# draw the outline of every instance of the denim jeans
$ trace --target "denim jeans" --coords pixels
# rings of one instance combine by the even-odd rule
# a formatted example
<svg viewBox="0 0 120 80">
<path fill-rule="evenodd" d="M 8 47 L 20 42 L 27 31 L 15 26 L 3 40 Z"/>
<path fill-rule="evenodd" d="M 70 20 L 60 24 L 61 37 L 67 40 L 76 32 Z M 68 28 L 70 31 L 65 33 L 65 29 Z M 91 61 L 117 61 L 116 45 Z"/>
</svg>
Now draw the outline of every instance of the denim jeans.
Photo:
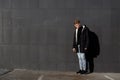
<svg viewBox="0 0 120 80">
<path fill-rule="evenodd" d="M 86 62 L 85 53 L 81 53 L 80 50 L 80 45 L 78 45 L 78 51 L 77 55 L 79 60 L 79 64 L 80 70 L 86 70 Z"/>
</svg>

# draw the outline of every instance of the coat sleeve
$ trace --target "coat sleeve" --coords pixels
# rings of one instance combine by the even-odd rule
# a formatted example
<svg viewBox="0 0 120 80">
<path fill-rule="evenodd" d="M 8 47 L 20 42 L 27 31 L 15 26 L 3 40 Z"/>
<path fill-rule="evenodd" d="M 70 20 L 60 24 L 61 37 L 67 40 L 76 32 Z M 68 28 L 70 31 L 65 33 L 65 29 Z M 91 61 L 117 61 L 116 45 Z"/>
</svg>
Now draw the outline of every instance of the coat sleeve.
<svg viewBox="0 0 120 80">
<path fill-rule="evenodd" d="M 75 32 L 74 30 L 73 40 L 73 44 L 72 48 L 76 48 L 76 44 L 75 37 Z"/>
<path fill-rule="evenodd" d="M 88 48 L 89 44 L 89 29 L 86 28 L 85 34 L 86 38 L 86 41 L 85 48 Z"/>
</svg>

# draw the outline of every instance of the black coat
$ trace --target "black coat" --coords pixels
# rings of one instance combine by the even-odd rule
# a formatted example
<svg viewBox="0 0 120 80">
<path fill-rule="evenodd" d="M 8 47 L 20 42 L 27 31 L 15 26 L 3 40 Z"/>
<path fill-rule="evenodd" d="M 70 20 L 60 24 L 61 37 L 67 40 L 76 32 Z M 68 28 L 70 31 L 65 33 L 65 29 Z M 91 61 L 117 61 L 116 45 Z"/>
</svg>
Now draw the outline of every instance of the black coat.
<svg viewBox="0 0 120 80">
<path fill-rule="evenodd" d="M 89 29 L 85 26 L 86 27 L 82 28 L 82 31 L 79 27 L 78 32 L 77 39 L 78 39 L 76 44 L 76 36 L 75 38 L 76 34 L 76 31 L 74 31 L 73 45 L 73 49 L 74 47 L 78 53 L 78 45 L 80 45 L 80 52 L 85 53 L 88 51 L 84 49 L 87 48 L 88 48 L 89 44 L 89 34 L 88 36 L 89 32 Z M 81 27 L 83 27 L 82 25 Z"/>
<path fill-rule="evenodd" d="M 100 53 L 100 49 L 99 40 L 97 34 L 95 32 L 89 31 L 89 43 L 88 52 L 87 56 L 90 58 L 92 58 L 97 57 Z"/>
</svg>

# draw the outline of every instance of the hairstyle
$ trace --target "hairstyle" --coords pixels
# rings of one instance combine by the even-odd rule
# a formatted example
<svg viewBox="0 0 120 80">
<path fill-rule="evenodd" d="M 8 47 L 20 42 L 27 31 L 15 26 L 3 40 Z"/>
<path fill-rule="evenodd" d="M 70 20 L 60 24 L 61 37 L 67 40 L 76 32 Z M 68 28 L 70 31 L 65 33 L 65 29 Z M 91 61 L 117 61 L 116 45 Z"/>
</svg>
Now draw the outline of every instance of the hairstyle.
<svg viewBox="0 0 120 80">
<path fill-rule="evenodd" d="M 75 18 L 74 24 L 80 24 L 80 20 L 76 19 Z"/>
</svg>

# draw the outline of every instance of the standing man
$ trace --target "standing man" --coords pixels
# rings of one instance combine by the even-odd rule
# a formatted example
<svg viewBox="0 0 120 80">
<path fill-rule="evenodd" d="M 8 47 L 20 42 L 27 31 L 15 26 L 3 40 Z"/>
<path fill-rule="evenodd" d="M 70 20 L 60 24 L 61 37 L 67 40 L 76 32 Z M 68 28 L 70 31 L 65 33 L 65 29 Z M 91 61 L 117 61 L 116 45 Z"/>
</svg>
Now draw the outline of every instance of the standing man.
<svg viewBox="0 0 120 80">
<path fill-rule="evenodd" d="M 76 19 L 74 22 L 75 31 L 74 32 L 73 46 L 72 51 L 73 49 L 73 52 L 77 54 L 79 61 L 79 65 L 80 69 L 77 73 L 76 71 L 77 75 L 78 73 L 85 74 L 87 72 L 86 69 L 86 59 L 85 54 L 87 51 L 89 43 L 89 38 L 88 33 L 89 29 L 85 26 L 80 24 L 80 21 Z"/>
</svg>

